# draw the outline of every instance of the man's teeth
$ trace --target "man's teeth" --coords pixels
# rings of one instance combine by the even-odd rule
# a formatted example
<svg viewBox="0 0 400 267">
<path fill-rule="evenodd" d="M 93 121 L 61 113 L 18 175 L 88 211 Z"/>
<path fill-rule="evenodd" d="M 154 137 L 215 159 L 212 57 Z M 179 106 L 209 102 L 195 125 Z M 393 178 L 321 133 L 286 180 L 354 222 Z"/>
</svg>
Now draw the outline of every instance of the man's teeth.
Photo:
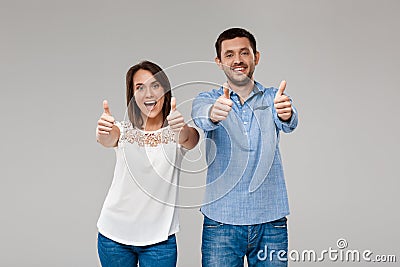
<svg viewBox="0 0 400 267">
<path fill-rule="evenodd" d="M 241 71 L 245 69 L 242 67 L 238 67 L 240 68 L 233 68 L 233 70 L 237 71 Z"/>
</svg>

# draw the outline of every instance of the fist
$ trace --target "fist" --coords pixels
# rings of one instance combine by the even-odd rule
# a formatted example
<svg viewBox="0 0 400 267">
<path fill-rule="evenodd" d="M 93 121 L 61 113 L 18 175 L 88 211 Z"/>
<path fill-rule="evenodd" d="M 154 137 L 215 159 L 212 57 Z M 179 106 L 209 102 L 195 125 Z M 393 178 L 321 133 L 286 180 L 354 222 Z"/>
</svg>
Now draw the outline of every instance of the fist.
<svg viewBox="0 0 400 267">
<path fill-rule="evenodd" d="M 102 135 L 109 135 L 111 131 L 115 121 L 114 117 L 111 115 L 108 104 L 107 100 L 104 100 L 103 103 L 103 109 L 104 109 L 103 113 L 98 121 L 96 131 L 96 136 L 99 137 Z"/>
<path fill-rule="evenodd" d="M 229 95 L 229 87 L 227 83 L 224 83 L 223 86 L 224 94 L 219 97 L 216 101 L 212 107 L 210 111 L 210 117 L 211 121 L 216 122 L 214 123 L 224 120 L 228 117 L 230 111 L 231 111 L 233 103 Z"/>
<path fill-rule="evenodd" d="M 286 87 L 286 81 L 282 81 L 276 94 L 274 101 L 274 106 L 278 116 L 282 121 L 289 121 L 292 115 L 292 106 L 290 100 L 288 96 L 284 95 L 284 91 Z"/>
<path fill-rule="evenodd" d="M 171 99 L 171 111 L 169 115 L 167 117 L 168 123 L 171 129 L 172 130 L 176 133 L 179 133 L 181 130 L 185 125 L 185 123 L 184 118 L 180 112 L 176 110 L 176 99 L 177 98 L 173 97 Z"/>
</svg>

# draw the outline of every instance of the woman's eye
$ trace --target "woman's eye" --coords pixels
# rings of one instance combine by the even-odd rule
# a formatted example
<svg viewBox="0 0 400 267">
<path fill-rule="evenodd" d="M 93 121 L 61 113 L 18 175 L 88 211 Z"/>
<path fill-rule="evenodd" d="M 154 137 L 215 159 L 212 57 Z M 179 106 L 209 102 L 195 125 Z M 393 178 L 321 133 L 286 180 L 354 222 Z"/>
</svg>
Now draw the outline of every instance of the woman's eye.
<svg viewBox="0 0 400 267">
<path fill-rule="evenodd" d="M 156 83 L 155 84 L 154 83 L 152 87 L 153 89 L 157 89 L 161 86 L 157 83 Z"/>
<path fill-rule="evenodd" d="M 140 91 L 144 89 L 144 87 L 142 86 L 138 86 L 137 85 L 136 90 Z"/>
</svg>

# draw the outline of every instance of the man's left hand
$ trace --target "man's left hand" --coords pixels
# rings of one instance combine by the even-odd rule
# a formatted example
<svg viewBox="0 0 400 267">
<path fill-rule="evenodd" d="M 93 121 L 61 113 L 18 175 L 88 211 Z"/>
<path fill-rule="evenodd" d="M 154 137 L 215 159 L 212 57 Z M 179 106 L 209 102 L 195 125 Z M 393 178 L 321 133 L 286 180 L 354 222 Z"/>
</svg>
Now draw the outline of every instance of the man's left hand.
<svg viewBox="0 0 400 267">
<path fill-rule="evenodd" d="M 286 81 L 282 81 L 276 94 L 274 101 L 274 106 L 276 110 L 278 117 L 283 121 L 289 121 L 292 115 L 292 106 L 289 97 L 284 94 L 284 91 L 286 87 Z"/>
</svg>

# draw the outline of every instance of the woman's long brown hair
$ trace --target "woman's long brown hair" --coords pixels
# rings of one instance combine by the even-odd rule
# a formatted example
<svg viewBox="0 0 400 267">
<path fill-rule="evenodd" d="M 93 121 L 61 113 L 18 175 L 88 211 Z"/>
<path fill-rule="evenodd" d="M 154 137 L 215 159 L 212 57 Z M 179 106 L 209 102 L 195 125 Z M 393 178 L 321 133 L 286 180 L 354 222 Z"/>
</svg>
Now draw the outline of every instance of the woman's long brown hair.
<svg viewBox="0 0 400 267">
<path fill-rule="evenodd" d="M 133 126 L 133 127 L 142 128 L 144 123 L 143 119 L 141 115 L 141 111 L 136 103 L 134 95 L 134 90 L 133 86 L 134 84 L 133 77 L 137 71 L 141 69 L 146 70 L 152 73 L 155 79 L 160 83 L 164 90 L 164 103 L 162 109 L 162 111 L 164 126 L 167 124 L 166 118 L 170 112 L 171 106 L 171 86 L 168 78 L 164 71 L 161 68 L 161 67 L 154 63 L 149 61 L 142 61 L 129 69 L 126 75 L 126 100 L 128 111 L 128 116 Z"/>
</svg>

